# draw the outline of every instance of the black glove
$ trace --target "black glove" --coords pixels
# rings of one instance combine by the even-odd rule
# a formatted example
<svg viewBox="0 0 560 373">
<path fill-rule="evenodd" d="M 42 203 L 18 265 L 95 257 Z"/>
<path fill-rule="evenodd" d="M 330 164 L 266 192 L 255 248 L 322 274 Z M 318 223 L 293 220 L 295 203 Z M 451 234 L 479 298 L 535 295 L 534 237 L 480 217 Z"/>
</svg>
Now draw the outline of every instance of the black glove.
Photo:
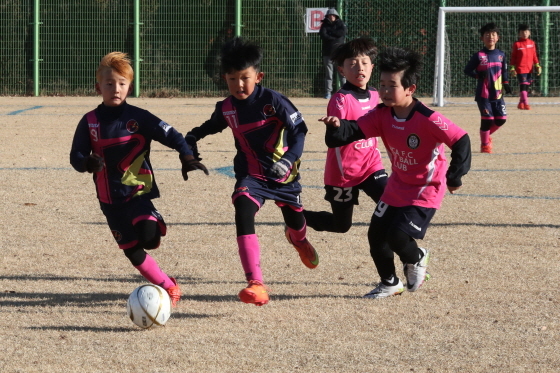
<svg viewBox="0 0 560 373">
<path fill-rule="evenodd" d="M 504 90 L 506 93 L 507 94 L 512 94 L 512 89 L 511 87 L 508 83 L 504 83 L 503 86 Z"/>
<path fill-rule="evenodd" d="M 278 180 L 278 179 L 282 179 L 290 172 L 292 167 L 292 163 L 289 160 L 282 158 L 281 159 L 274 163 L 270 169 L 268 170 L 267 175 L 269 177 Z"/>
<path fill-rule="evenodd" d="M 90 154 L 85 160 L 85 167 L 88 173 L 100 172 L 103 168 L 105 166 L 104 161 L 102 157 L 95 153 Z"/>
<path fill-rule="evenodd" d="M 182 173 L 184 181 L 188 180 L 188 172 L 196 170 L 203 170 L 206 175 L 210 175 L 206 167 L 191 155 L 186 155 L 181 157 L 180 157 L 182 165 Z"/>
<path fill-rule="evenodd" d="M 201 161 L 202 159 L 198 150 L 197 143 L 197 138 L 193 135 L 192 135 L 188 133 L 185 137 L 186 142 L 193 154 L 193 156 L 196 160 Z"/>
</svg>

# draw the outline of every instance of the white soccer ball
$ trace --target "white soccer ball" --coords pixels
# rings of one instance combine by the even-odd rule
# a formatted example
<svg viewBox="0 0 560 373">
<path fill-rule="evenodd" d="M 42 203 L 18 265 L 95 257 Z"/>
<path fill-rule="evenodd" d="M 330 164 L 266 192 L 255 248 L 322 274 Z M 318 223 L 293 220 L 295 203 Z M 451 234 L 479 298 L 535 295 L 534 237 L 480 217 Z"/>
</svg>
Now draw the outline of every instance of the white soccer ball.
<svg viewBox="0 0 560 373">
<path fill-rule="evenodd" d="M 147 329 L 156 326 L 164 326 L 171 314 L 171 301 L 167 292 L 159 286 L 152 284 L 147 284 L 137 287 L 130 295 L 127 304 L 127 312 L 132 322 L 141 328 Z"/>
</svg>

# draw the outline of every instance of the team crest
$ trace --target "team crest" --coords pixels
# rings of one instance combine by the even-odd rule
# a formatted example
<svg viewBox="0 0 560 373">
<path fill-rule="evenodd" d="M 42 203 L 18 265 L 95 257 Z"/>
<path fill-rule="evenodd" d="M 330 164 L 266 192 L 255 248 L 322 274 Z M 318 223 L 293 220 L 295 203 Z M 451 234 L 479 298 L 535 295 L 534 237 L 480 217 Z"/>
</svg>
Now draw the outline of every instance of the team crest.
<svg viewBox="0 0 560 373">
<path fill-rule="evenodd" d="M 122 235 L 119 231 L 113 230 L 111 232 L 115 240 L 118 242 L 122 239 Z"/>
<path fill-rule="evenodd" d="M 418 148 L 420 144 L 420 140 L 418 136 L 416 134 L 412 134 L 410 135 L 409 135 L 407 140 L 407 144 L 409 148 L 414 149 Z"/>
<path fill-rule="evenodd" d="M 139 128 L 139 123 L 132 119 L 128 121 L 126 125 L 126 128 L 128 132 L 133 133 L 137 132 Z"/>
<path fill-rule="evenodd" d="M 263 109 L 263 114 L 268 117 L 276 114 L 276 111 L 273 105 L 271 104 L 266 104 Z"/>
<path fill-rule="evenodd" d="M 503 56 L 501 54 L 499 57 L 500 62 L 504 61 L 503 60 Z"/>
</svg>

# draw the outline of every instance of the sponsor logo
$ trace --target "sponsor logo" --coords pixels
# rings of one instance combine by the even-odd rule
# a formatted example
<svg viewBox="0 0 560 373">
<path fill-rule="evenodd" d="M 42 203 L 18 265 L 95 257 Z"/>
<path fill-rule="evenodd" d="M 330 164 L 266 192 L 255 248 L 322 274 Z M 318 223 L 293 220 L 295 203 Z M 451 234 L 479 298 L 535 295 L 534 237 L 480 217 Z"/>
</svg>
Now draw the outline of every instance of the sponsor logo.
<svg viewBox="0 0 560 373">
<path fill-rule="evenodd" d="M 126 128 L 129 133 L 133 133 L 137 132 L 139 128 L 139 123 L 132 119 L 126 123 Z"/>
<path fill-rule="evenodd" d="M 172 126 L 163 121 L 160 121 L 159 126 L 166 132 L 168 132 L 172 127 Z"/>
<path fill-rule="evenodd" d="M 234 110 L 230 110 L 232 111 L 224 111 L 223 114 L 224 116 L 231 115 L 235 115 L 236 113 L 236 111 Z"/>
<path fill-rule="evenodd" d="M 111 232 L 115 240 L 118 242 L 122 239 L 122 235 L 119 231 L 113 230 Z"/>
<path fill-rule="evenodd" d="M 88 123 L 89 128 L 99 128 L 99 123 Z"/>
<path fill-rule="evenodd" d="M 336 97 L 335 101 L 337 109 L 342 110 L 344 107 L 345 101 L 345 97 L 341 95 Z"/>
<path fill-rule="evenodd" d="M 421 231 L 421 228 L 416 225 L 411 221 L 409 223 L 410 227 L 411 226 L 418 231 Z"/>
<path fill-rule="evenodd" d="M 297 124 L 303 121 L 303 117 L 301 113 L 298 111 L 290 115 L 290 118 L 294 124 Z"/>
<path fill-rule="evenodd" d="M 263 109 L 263 111 L 264 115 L 268 117 L 276 114 L 276 111 L 273 105 L 271 104 L 266 104 Z"/>
<path fill-rule="evenodd" d="M 409 148 L 414 149 L 418 148 L 420 144 L 420 140 L 418 136 L 416 134 L 412 134 L 408 136 L 407 140 L 407 144 Z"/>
<path fill-rule="evenodd" d="M 404 127 L 400 127 L 395 125 L 396 124 L 392 124 L 392 128 L 400 130 L 404 130 Z"/>
</svg>

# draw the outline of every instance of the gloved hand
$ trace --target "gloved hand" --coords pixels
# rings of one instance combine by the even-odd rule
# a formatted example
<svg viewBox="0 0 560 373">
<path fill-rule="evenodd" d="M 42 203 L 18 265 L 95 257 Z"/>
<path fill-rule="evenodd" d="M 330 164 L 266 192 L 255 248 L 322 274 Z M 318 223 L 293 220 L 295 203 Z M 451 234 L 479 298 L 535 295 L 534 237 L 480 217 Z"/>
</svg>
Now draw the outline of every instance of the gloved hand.
<svg viewBox="0 0 560 373">
<path fill-rule="evenodd" d="M 282 179 L 286 177 L 289 173 L 290 172 L 292 167 L 292 163 L 289 160 L 282 158 L 281 159 L 274 163 L 270 169 L 268 171 L 267 176 L 274 179 Z"/>
<path fill-rule="evenodd" d="M 195 159 L 199 161 L 203 160 L 202 159 L 198 150 L 197 143 L 197 138 L 193 135 L 192 135 L 188 133 L 185 137 L 187 144 L 192 152 Z"/>
<path fill-rule="evenodd" d="M 103 158 L 97 154 L 95 153 L 91 153 L 85 160 L 85 167 L 88 173 L 100 172 L 103 168 L 105 166 Z"/>
<path fill-rule="evenodd" d="M 185 155 L 180 157 L 180 158 L 182 165 L 182 173 L 184 181 L 188 180 L 188 172 L 196 170 L 203 170 L 206 175 L 210 175 L 206 167 L 191 155 Z"/>
<path fill-rule="evenodd" d="M 514 64 L 513 66 L 512 64 L 510 67 L 509 73 L 511 78 L 515 78 L 517 74 L 515 68 Z"/>
<path fill-rule="evenodd" d="M 537 75 L 540 76 L 542 72 L 542 68 L 541 68 L 540 64 L 536 63 L 538 64 L 535 64 L 536 69 L 537 71 Z"/>
<path fill-rule="evenodd" d="M 504 83 L 503 85 L 504 91 L 505 89 L 506 94 L 512 94 L 512 89 L 510 85 L 508 84 L 510 83 Z"/>
</svg>

